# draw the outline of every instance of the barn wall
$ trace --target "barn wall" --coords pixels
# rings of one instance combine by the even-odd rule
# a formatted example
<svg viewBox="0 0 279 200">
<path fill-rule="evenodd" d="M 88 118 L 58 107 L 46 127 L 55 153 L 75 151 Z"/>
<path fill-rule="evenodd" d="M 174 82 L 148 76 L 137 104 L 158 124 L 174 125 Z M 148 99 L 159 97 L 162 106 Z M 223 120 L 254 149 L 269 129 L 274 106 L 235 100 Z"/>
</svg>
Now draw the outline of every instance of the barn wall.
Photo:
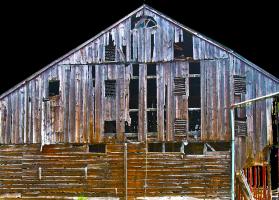
<svg viewBox="0 0 279 200">
<path fill-rule="evenodd" d="M 229 108 L 231 104 L 230 92 L 231 74 L 229 68 L 230 64 L 228 59 L 219 59 L 213 60 L 205 60 L 201 61 L 201 103 L 202 113 L 201 117 L 202 123 L 202 140 L 230 140 L 230 123 Z"/>
<path fill-rule="evenodd" d="M 161 152 L 145 153 L 145 143 L 127 145 L 127 161 L 124 157 L 124 144 L 107 144 L 106 153 L 93 153 L 88 151 L 88 145 L 58 144 L 45 146 L 41 152 L 39 144 L 17 145 L 0 145 L 0 161 L 1 165 L 0 172 L 0 198 L 11 197 L 21 197 L 25 199 L 55 199 L 77 197 L 117 197 L 121 199 L 125 199 L 125 181 L 127 177 L 127 194 L 128 199 L 134 199 L 137 197 L 158 197 L 175 196 L 196 197 L 200 199 L 229 199 L 230 195 L 230 151 L 209 152 L 199 155 L 186 155 L 180 152 L 172 153 L 163 153 Z M 127 176 L 125 174 L 124 162 L 127 162 Z"/>
<path fill-rule="evenodd" d="M 195 60 L 202 60 L 201 71 L 203 81 L 201 87 L 203 97 L 202 98 L 202 133 L 203 139 L 230 139 L 230 123 L 229 108 L 232 103 L 236 103 L 234 96 L 234 92 L 233 75 L 241 75 L 246 77 L 246 92 L 242 101 L 273 93 L 279 91 L 279 83 L 264 73 L 250 64 L 234 55 L 219 48 L 205 40 L 193 35 L 193 45 L 194 47 L 193 56 Z M 262 154 L 265 147 L 272 144 L 272 122 L 271 118 L 272 104 L 272 99 L 268 99 L 263 101 L 252 104 L 246 107 L 247 127 L 247 137 L 236 137 L 236 159 L 237 167 L 241 168 L 246 164 L 248 160 L 260 163 L 264 162 L 264 154 Z"/>
<path fill-rule="evenodd" d="M 133 73 L 132 64 L 139 63 L 139 85 L 138 132 L 137 137 L 138 141 L 144 141 L 147 130 L 146 95 L 147 91 L 147 69 L 150 62 L 157 63 L 156 69 L 157 93 L 157 133 L 148 135 L 148 140 L 169 141 L 187 139 L 187 137 L 177 137 L 174 132 L 174 119 L 184 118 L 188 122 L 189 68 L 189 63 L 193 61 L 200 61 L 201 70 L 201 140 L 230 140 L 230 129 L 229 106 L 234 102 L 233 85 L 233 75 L 245 75 L 247 83 L 244 99 L 250 99 L 279 90 L 279 85 L 277 81 L 238 57 L 230 51 L 220 47 L 199 36 L 193 35 L 184 48 L 190 52 L 189 57 L 175 58 L 175 44 L 181 43 L 188 33 L 182 28 L 168 19 L 161 16 L 157 13 L 145 8 L 122 21 L 90 42 L 49 68 L 23 83 L 17 89 L 1 98 L 0 117 L 0 143 L 8 144 L 29 143 L 55 143 L 59 142 L 80 143 L 108 141 L 123 141 L 125 129 L 125 121 L 130 122 L 129 105 L 129 84 Z M 272 141 L 271 126 L 271 99 L 246 108 L 248 133 L 246 137 L 236 137 L 237 148 L 241 153 L 238 159 L 238 163 L 243 163 L 246 158 L 246 154 L 253 157 Z M 131 28 L 135 19 L 143 15 L 155 18 L 158 27 L 135 29 Z M 174 87 L 173 79 L 178 76 L 184 76 L 186 84 L 186 95 L 180 96 L 173 95 Z M 110 79 L 117 79 L 116 95 L 115 99 L 104 98 L 105 88 L 104 82 Z M 104 137 L 104 124 L 105 120 L 116 120 L 117 133 L 115 137 Z M 48 99 L 48 80 L 60 80 L 60 95 Z M 106 61 L 106 46 L 112 41 L 115 48 L 115 61 Z M 93 64 L 96 69 L 95 87 L 93 83 L 92 74 Z M 164 114 L 165 106 L 167 112 Z"/>
<path fill-rule="evenodd" d="M 115 60 L 111 62 L 146 62 L 169 61 L 173 60 L 174 56 L 174 42 L 178 42 L 180 37 L 183 38 L 183 29 L 148 9 L 143 9 L 129 18 L 123 21 L 108 31 L 102 34 L 97 38 L 60 62 L 60 64 L 76 64 L 99 63 L 109 62 L 105 58 L 105 46 L 109 44 L 109 37 L 111 35 L 115 49 Z M 157 27 L 136 29 L 131 27 L 133 18 L 142 16 L 143 15 L 153 17 L 157 23 Z M 152 43 L 151 35 L 155 37 Z M 125 55 L 124 47 L 127 50 Z M 153 44 L 155 48 L 151 48 Z M 153 55 L 151 58 L 151 50 Z"/>
<path fill-rule="evenodd" d="M 123 141 L 125 129 L 125 122 L 130 121 L 129 108 L 129 86 L 133 71 L 132 65 L 120 65 L 110 64 L 106 65 L 74 65 L 58 65 L 48 70 L 36 78 L 28 82 L 22 87 L 1 100 L 1 109 L 0 114 L 1 118 L 0 143 L 9 144 L 36 143 L 41 143 L 45 144 L 52 143 L 90 143 L 94 142 Z M 173 77 L 181 76 L 185 77 L 188 84 L 188 62 L 177 61 L 173 63 L 163 63 L 155 65 L 157 75 L 154 76 L 156 81 L 157 89 L 156 97 L 157 95 L 157 106 L 154 108 L 157 113 L 157 133 L 148 133 L 148 140 L 151 141 L 157 140 L 166 141 L 180 140 L 186 137 L 175 137 L 173 123 L 176 118 L 182 118 L 187 120 L 187 95 L 179 96 L 173 96 L 174 86 Z M 143 141 L 147 132 L 147 71 L 148 65 L 144 64 L 139 64 L 139 100 L 138 111 L 139 115 L 137 140 Z M 116 96 L 112 98 L 105 97 L 105 80 L 116 80 Z M 116 133 L 115 137 L 110 135 L 105 137 L 104 130 L 104 121 L 116 120 Z M 53 80 L 60 80 L 59 95 L 48 98 L 49 82 Z M 92 78 L 92 69 L 95 69 L 95 79 Z M 164 115 L 165 106 L 167 115 Z M 188 90 L 187 83 L 186 85 L 186 91 Z M 164 121 L 166 116 L 166 123 Z"/>
</svg>

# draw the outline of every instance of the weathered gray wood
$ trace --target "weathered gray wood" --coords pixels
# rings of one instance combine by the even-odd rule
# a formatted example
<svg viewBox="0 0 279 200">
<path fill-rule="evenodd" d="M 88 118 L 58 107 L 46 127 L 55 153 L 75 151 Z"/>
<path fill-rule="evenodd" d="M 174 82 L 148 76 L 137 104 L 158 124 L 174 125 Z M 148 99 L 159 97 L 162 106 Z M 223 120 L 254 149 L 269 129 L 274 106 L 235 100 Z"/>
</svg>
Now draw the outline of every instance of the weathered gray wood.
<svg viewBox="0 0 279 200">
<path fill-rule="evenodd" d="M 138 137 L 139 141 L 145 141 L 145 134 L 147 134 L 147 130 L 146 115 L 146 106 L 147 108 L 146 99 L 146 89 L 147 79 L 146 81 L 147 66 L 144 64 L 140 64 L 139 67 L 139 110 L 138 119 L 139 119 L 138 123 L 138 127 L 139 135 Z"/>
<path fill-rule="evenodd" d="M 119 65 L 118 64 L 116 73 L 118 77 L 117 76 L 118 82 L 117 87 L 118 93 L 117 91 L 116 115 L 116 119 L 118 127 L 116 127 L 117 133 L 117 139 L 120 141 L 124 141 L 125 127 L 125 118 L 126 120 L 125 111 L 126 107 L 127 109 L 125 98 L 126 100 L 126 96 L 127 90 L 125 91 L 125 69 L 125 65 Z"/>
<path fill-rule="evenodd" d="M 75 124 L 76 126 L 75 120 L 76 111 L 75 113 L 76 104 L 75 101 L 76 101 L 75 90 L 75 80 L 76 68 L 75 66 L 71 66 L 69 86 L 69 121 L 69 128 L 70 136 L 69 141 L 71 142 L 75 142 Z"/>
<path fill-rule="evenodd" d="M 69 114 L 69 100 L 70 82 L 70 70 L 71 70 L 70 66 L 65 66 L 62 74 L 64 74 L 61 76 L 65 77 L 64 81 L 62 78 L 64 85 L 63 87 L 64 91 L 63 95 L 64 103 L 63 101 L 64 107 L 64 113 L 63 117 L 64 121 L 64 125 L 63 129 L 64 133 L 64 141 L 66 142 L 70 142 L 70 137 Z"/>
<path fill-rule="evenodd" d="M 104 84 L 103 77 L 103 67 L 102 65 L 98 65 L 97 67 L 96 65 L 96 70 L 95 93 L 95 131 L 95 136 L 94 141 L 99 142 L 100 140 L 101 135 L 102 131 L 102 98 L 103 100 L 102 95 L 103 95 L 102 86 Z"/>
<path fill-rule="evenodd" d="M 163 141 L 165 140 L 164 125 L 164 113 L 165 101 L 165 88 L 164 71 L 165 73 L 164 65 L 162 64 L 158 64 L 157 67 L 157 123 L 158 135 L 157 137 L 159 141 Z"/>
<path fill-rule="evenodd" d="M 91 143 L 94 141 L 95 129 L 94 130 L 95 124 L 95 120 L 94 115 L 95 117 L 95 87 L 93 87 L 93 83 L 92 74 L 93 66 L 89 65 L 88 72 L 88 94 L 87 92 L 88 99 L 88 107 L 87 111 L 88 123 L 88 136 L 87 141 Z"/>
<path fill-rule="evenodd" d="M 103 132 L 105 120 L 116 120 L 118 142 L 123 141 L 125 129 L 125 121 L 129 121 L 129 84 L 132 73 L 132 63 L 140 64 L 139 91 L 139 102 L 138 141 L 145 141 L 147 131 L 146 106 L 147 70 L 146 65 L 152 62 L 157 64 L 157 112 L 158 132 L 148 139 L 163 141 L 170 141 L 179 140 L 175 136 L 173 123 L 176 118 L 186 120 L 189 124 L 188 113 L 189 77 L 188 63 L 194 61 L 201 61 L 201 124 L 202 140 L 230 140 L 231 133 L 229 112 L 230 104 L 234 102 L 233 75 L 239 75 L 246 76 L 246 93 L 241 99 L 251 99 L 263 95 L 278 91 L 279 87 L 278 80 L 233 52 L 200 35 L 196 34 L 152 10 L 148 9 L 135 13 L 137 17 L 144 15 L 154 18 L 157 24 L 155 27 L 138 28 L 131 30 L 131 15 L 95 38 L 33 76 L 1 97 L 0 120 L 0 143 L 8 144 L 37 143 L 84 143 L 88 142 L 92 143 L 108 141 Z M 242 154 L 237 159 L 240 167 L 245 161 L 245 156 L 256 157 L 267 144 L 271 144 L 272 139 L 271 114 L 271 99 L 246 107 L 248 133 L 246 138 L 236 138 L 236 146 Z M 193 44 L 189 48 L 193 49 L 193 57 L 174 60 L 174 43 L 182 40 L 185 31 L 191 33 Z M 105 59 L 105 47 L 108 43 L 110 33 L 116 47 L 115 61 L 108 63 Z M 185 77 L 185 95 L 179 96 L 174 95 L 174 77 Z M 60 80 L 60 94 L 56 97 L 48 98 L 48 80 Z M 105 98 L 105 80 L 116 80 L 116 98 Z M 95 87 L 93 85 L 92 68 L 93 63 L 96 67 Z M 166 107 L 166 127 L 164 127 L 164 111 Z M 151 36 L 154 36 L 154 44 L 151 44 Z M 126 48 L 126 54 L 122 51 Z"/>
</svg>

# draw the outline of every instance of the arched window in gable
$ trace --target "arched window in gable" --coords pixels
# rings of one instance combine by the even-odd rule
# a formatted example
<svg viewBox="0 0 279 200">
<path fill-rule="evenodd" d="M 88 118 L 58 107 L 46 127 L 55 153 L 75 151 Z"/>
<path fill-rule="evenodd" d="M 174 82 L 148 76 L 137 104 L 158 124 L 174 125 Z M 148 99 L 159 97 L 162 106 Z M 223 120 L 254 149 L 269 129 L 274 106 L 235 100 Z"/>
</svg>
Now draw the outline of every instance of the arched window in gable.
<svg viewBox="0 0 279 200">
<path fill-rule="evenodd" d="M 134 29 L 145 28 L 152 28 L 157 26 L 157 22 L 156 21 L 153 17 L 149 16 L 143 16 L 136 18 L 137 22 L 136 20 L 135 23 Z"/>
</svg>

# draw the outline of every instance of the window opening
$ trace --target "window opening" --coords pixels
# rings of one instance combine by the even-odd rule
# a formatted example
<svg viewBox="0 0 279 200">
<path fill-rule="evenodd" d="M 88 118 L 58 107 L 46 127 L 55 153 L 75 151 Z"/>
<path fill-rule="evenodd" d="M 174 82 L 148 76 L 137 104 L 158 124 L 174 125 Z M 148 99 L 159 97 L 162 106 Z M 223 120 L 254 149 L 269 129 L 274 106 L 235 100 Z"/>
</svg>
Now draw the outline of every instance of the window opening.
<svg viewBox="0 0 279 200">
<path fill-rule="evenodd" d="M 130 112 L 129 114 L 131 119 L 130 123 L 126 121 L 125 124 L 125 133 L 138 133 L 138 112 Z"/>
<path fill-rule="evenodd" d="M 104 121 L 104 131 L 105 135 L 107 132 L 108 134 L 111 133 L 116 133 L 116 121 L 115 120 L 113 121 Z"/>
<path fill-rule="evenodd" d="M 106 144 L 99 143 L 101 144 L 91 144 L 87 145 L 89 146 L 89 152 L 94 153 L 106 153 Z"/>
<path fill-rule="evenodd" d="M 116 95 L 116 80 L 105 80 L 105 97 L 115 97 Z"/>
<path fill-rule="evenodd" d="M 193 57 L 193 46 L 192 35 L 184 30 L 183 31 L 183 35 L 180 35 L 179 40 L 178 42 L 174 42 L 174 58 L 177 59 L 186 59 L 190 57 Z"/>
<path fill-rule="evenodd" d="M 51 80 L 49 81 L 49 85 L 48 96 L 50 97 L 54 96 L 59 95 L 59 91 L 60 81 L 58 80 Z"/>
<path fill-rule="evenodd" d="M 150 132 L 157 132 L 157 111 L 147 111 L 147 131 Z"/>
<path fill-rule="evenodd" d="M 105 61 L 115 61 L 115 48 L 116 48 L 114 44 L 112 39 L 112 35 L 110 33 L 109 36 L 109 44 L 105 46 Z"/>
<path fill-rule="evenodd" d="M 153 79 L 147 79 L 147 108 L 157 108 L 157 87 L 156 78 L 151 78 Z"/>
<path fill-rule="evenodd" d="M 163 152 L 163 143 L 148 143 L 148 152 Z"/>
</svg>

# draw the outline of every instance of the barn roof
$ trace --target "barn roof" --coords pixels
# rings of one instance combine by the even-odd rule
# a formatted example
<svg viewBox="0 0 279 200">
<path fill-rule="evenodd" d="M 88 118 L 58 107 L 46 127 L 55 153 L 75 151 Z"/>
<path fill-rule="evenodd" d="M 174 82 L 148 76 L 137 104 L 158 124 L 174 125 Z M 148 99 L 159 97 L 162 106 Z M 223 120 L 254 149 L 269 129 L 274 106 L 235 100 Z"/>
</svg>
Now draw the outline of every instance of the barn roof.
<svg viewBox="0 0 279 200">
<path fill-rule="evenodd" d="M 76 52 L 96 39 L 100 36 L 109 31 L 113 28 L 133 15 L 144 9 L 146 9 L 158 15 L 164 19 L 178 26 L 199 38 L 200 38 L 217 47 L 229 53 L 242 61 L 256 70 L 264 74 L 271 79 L 276 82 L 279 83 L 279 79 L 266 71 L 245 58 L 226 46 L 208 37 L 203 35 L 192 29 L 174 20 L 157 10 L 145 4 L 143 4 L 143 5 L 124 17 L 101 32 L 72 50 L 60 57 L 43 68 L 29 77 L 13 87 L 7 91 L 0 95 L 0 99 L 4 98 L 6 96 L 29 81 L 36 77 L 51 67 L 57 64 L 63 60 Z"/>
</svg>

